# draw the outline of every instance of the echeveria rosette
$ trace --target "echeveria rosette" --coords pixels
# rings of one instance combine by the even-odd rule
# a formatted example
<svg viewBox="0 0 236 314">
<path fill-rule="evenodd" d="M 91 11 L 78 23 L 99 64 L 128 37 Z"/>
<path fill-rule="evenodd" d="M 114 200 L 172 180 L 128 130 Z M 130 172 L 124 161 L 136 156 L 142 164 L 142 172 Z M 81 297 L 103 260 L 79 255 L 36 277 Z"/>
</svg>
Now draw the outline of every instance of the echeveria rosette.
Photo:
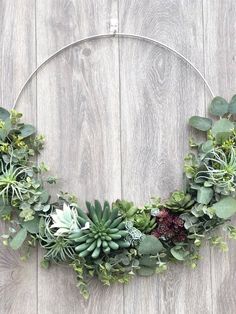
<svg viewBox="0 0 236 314">
<path fill-rule="evenodd" d="M 168 208 L 170 211 L 175 212 L 182 212 L 188 210 L 192 207 L 195 202 L 195 201 L 190 194 L 186 193 L 185 193 L 182 191 L 174 191 L 170 196 L 170 198 L 164 203 L 164 207 Z"/>
<path fill-rule="evenodd" d="M 129 202 L 125 200 L 117 200 L 117 201 L 113 203 L 113 208 L 118 209 L 120 213 L 120 214 L 124 216 L 126 220 L 131 221 L 133 222 L 133 226 L 142 232 L 146 234 L 150 233 L 155 227 L 156 225 L 155 217 L 154 219 L 151 214 L 151 209 L 150 207 L 146 207 L 140 208 L 136 206 L 135 206 L 133 202 Z"/>
<path fill-rule="evenodd" d="M 75 242 L 75 250 L 78 254 L 78 256 L 83 258 L 90 257 L 96 259 L 101 256 L 109 254 L 113 251 L 130 247 L 131 243 L 125 239 L 128 234 L 128 230 L 127 232 L 124 218 L 119 214 L 118 209 L 111 208 L 108 202 L 104 202 L 103 208 L 100 203 L 101 202 L 95 201 L 94 205 L 88 202 L 87 201 L 87 205 L 88 213 L 87 214 L 82 211 L 78 209 L 78 219 L 83 226 L 89 223 L 89 228 L 82 228 L 77 232 L 71 232 L 68 238 Z"/>
</svg>

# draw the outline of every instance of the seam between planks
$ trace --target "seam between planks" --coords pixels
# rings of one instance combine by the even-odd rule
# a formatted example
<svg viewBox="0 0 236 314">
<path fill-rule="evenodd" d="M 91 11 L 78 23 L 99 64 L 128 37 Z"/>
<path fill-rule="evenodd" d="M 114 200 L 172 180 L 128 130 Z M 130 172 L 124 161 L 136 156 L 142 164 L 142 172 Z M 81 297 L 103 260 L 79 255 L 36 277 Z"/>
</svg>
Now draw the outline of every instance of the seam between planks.
<svg viewBox="0 0 236 314">
<path fill-rule="evenodd" d="M 203 35 L 202 37 L 203 43 L 202 41 L 203 53 L 203 70 L 204 76 L 206 79 L 206 58 L 205 39 L 205 20 L 204 5 L 205 1 L 203 0 L 202 1 L 202 31 Z M 208 244 L 208 248 L 210 263 L 210 282 L 211 292 L 210 290 L 211 296 L 211 313 L 213 314 L 214 312 L 213 302 L 212 287 L 213 283 L 212 282 L 212 252 Z M 206 91 L 206 87 L 204 84 L 204 111 L 205 117 L 207 114 L 207 110 Z"/>
<path fill-rule="evenodd" d="M 122 145 L 122 113 L 121 94 L 121 57 L 120 46 L 121 48 L 120 42 L 120 38 L 118 37 L 118 77 L 119 83 L 118 81 L 119 91 L 119 109 L 120 129 L 120 139 L 119 137 L 120 145 L 120 194 L 122 200 L 123 198 L 123 164 Z M 121 30 L 120 23 L 120 2 L 121 1 L 117 0 L 117 12 L 118 28 L 118 32 L 122 31 Z M 125 314 L 125 290 L 124 283 L 122 289 L 123 299 L 122 297 L 123 302 L 122 307 L 123 305 L 123 311 L 122 309 L 123 314 Z"/>
<path fill-rule="evenodd" d="M 205 20 L 204 5 L 205 1 L 203 0 L 202 1 L 202 23 L 203 41 L 203 71 L 205 79 L 206 77 L 206 60 L 205 62 L 206 57 L 205 44 Z M 210 290 L 211 300 L 211 312 L 212 314 L 214 313 L 213 300 L 213 296 L 212 291 L 213 293 L 212 286 L 213 288 L 212 275 L 212 252 L 210 248 L 211 247 L 208 247 L 210 263 L 210 284 L 211 292 Z M 206 88 L 204 84 L 204 111 L 205 117 L 207 114 L 207 110 L 206 93 Z"/>
<path fill-rule="evenodd" d="M 39 308 L 39 292 L 38 285 L 39 281 L 38 279 L 39 275 L 39 271 L 38 269 L 39 265 L 38 261 L 39 255 L 39 248 L 37 244 L 36 251 L 36 313 L 38 314 Z M 38 51 L 37 38 L 37 0 L 35 0 L 35 60 L 36 68 L 38 63 L 37 56 Z M 37 79 L 37 74 L 36 72 L 35 81 L 35 93 L 36 93 L 35 97 L 35 101 L 36 119 L 36 128 L 38 131 L 38 95 L 37 91 L 38 83 Z M 38 166 L 38 156 L 36 156 L 36 162 Z"/>
</svg>

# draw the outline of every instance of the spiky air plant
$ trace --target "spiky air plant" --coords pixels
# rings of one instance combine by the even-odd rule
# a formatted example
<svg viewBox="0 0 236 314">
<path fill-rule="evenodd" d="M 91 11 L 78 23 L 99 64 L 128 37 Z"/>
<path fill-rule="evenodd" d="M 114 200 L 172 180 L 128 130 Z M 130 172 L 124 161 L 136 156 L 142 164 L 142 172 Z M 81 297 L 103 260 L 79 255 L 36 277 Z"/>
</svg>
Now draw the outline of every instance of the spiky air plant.
<svg viewBox="0 0 236 314">
<path fill-rule="evenodd" d="M 6 198 L 7 200 L 12 199 L 16 197 L 21 200 L 23 199 L 22 194 L 27 191 L 26 190 L 23 185 L 21 180 L 25 178 L 27 176 L 27 172 L 28 168 L 23 166 L 16 167 L 10 163 L 7 165 L 2 162 L 4 161 L 0 161 L 0 168 L 1 172 L 0 179 L 0 195 L 5 203 Z"/>
<path fill-rule="evenodd" d="M 230 152 L 227 154 L 221 149 L 219 148 L 212 151 L 205 159 L 204 165 L 206 169 L 198 172 L 196 176 L 196 181 L 206 180 L 211 185 L 213 185 L 222 190 L 226 189 L 234 191 L 236 186 L 236 156 L 235 149 L 231 148 Z"/>
<path fill-rule="evenodd" d="M 94 260 L 103 254 L 108 254 L 112 251 L 117 250 L 120 248 L 126 248 L 130 246 L 130 242 L 125 239 L 128 234 L 128 232 L 125 227 L 125 222 L 123 217 L 118 214 L 118 209 L 112 209 L 108 202 L 104 202 L 103 209 L 99 201 L 95 201 L 94 205 L 88 202 L 86 203 L 88 211 L 88 214 L 84 213 L 82 210 L 78 209 L 78 218 L 79 222 L 83 225 L 90 224 L 89 229 L 82 229 L 69 235 L 69 239 L 73 240 L 76 244 L 75 251 L 79 253 L 79 257 L 92 257 Z"/>
<path fill-rule="evenodd" d="M 50 218 L 49 216 L 40 227 L 40 232 L 38 237 L 39 239 L 40 244 L 46 251 L 46 252 L 43 259 L 48 260 L 58 263 L 56 262 L 63 262 L 74 259 L 75 253 L 73 242 L 73 241 L 65 237 L 60 236 L 56 235 L 54 231 L 50 227 L 52 223 Z"/>
</svg>

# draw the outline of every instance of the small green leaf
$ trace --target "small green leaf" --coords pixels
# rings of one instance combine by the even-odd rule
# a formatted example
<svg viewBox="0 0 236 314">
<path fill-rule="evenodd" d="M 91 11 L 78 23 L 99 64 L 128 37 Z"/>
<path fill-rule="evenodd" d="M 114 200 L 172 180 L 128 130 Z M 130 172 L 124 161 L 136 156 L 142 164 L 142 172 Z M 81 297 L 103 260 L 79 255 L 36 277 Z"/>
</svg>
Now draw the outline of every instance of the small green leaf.
<svg viewBox="0 0 236 314">
<path fill-rule="evenodd" d="M 222 133 L 217 133 L 215 137 L 216 138 L 216 142 L 217 144 L 221 144 L 227 140 L 229 139 L 229 137 L 233 134 L 230 132 L 220 132 Z"/>
<path fill-rule="evenodd" d="M 224 98 L 217 96 L 212 101 L 210 105 L 210 112 L 214 115 L 218 116 L 222 116 L 227 113 L 228 113 L 229 105 L 227 101 Z"/>
<path fill-rule="evenodd" d="M 184 226 L 186 230 L 187 228 L 187 230 L 191 228 L 193 225 L 197 223 L 198 219 L 198 218 L 194 216 L 189 213 L 186 212 L 186 213 L 181 214 L 179 217 L 185 221 Z"/>
<path fill-rule="evenodd" d="M 234 95 L 231 100 L 229 104 L 229 113 L 234 114 L 236 114 L 236 95 Z"/>
<path fill-rule="evenodd" d="M 4 121 L 10 117 L 10 113 L 5 109 L 1 107 L 0 108 L 0 120 L 3 120 Z"/>
<path fill-rule="evenodd" d="M 232 122 L 225 118 L 224 118 L 215 122 L 212 128 L 212 133 L 215 137 L 218 133 L 230 133 L 234 130 L 234 126 L 233 122 Z"/>
<path fill-rule="evenodd" d="M 0 218 L 6 215 L 10 215 L 13 209 L 11 205 L 0 205 Z"/>
<path fill-rule="evenodd" d="M 141 268 L 137 270 L 138 275 L 141 276 L 150 276 L 154 274 L 155 273 L 155 269 L 153 268 L 148 267 L 144 266 L 141 266 Z"/>
<path fill-rule="evenodd" d="M 205 187 L 201 187 L 198 189 L 197 196 L 197 202 L 201 204 L 208 205 L 211 200 L 213 196 L 213 190 L 210 188 Z"/>
<path fill-rule="evenodd" d="M 216 203 L 212 205 L 212 207 L 215 211 L 216 215 L 220 218 L 224 219 L 228 219 L 229 218 L 236 213 L 236 199 L 235 199 L 232 197 L 227 197 L 222 199 Z"/>
<path fill-rule="evenodd" d="M 138 252 L 143 255 L 155 255 L 160 252 L 163 251 L 163 246 L 161 242 L 155 236 L 149 235 L 147 236 L 145 236 L 143 240 L 141 242 L 138 248 Z"/>
<path fill-rule="evenodd" d="M 36 234 L 39 233 L 39 217 L 37 216 L 35 216 L 33 220 L 27 221 L 22 222 L 22 226 L 30 233 L 32 234 Z"/>
<path fill-rule="evenodd" d="M 148 255 L 146 255 L 142 256 L 139 260 L 139 264 L 143 266 L 150 267 L 155 267 L 157 266 L 157 262 L 156 258 L 152 258 Z"/>
<path fill-rule="evenodd" d="M 48 269 L 50 265 L 50 262 L 48 260 L 44 259 L 40 262 L 40 266 L 45 269 Z"/>
<path fill-rule="evenodd" d="M 189 122 L 190 126 L 194 127 L 196 129 L 203 131 L 207 131 L 211 128 L 212 124 L 212 120 L 208 118 L 205 118 L 197 116 L 192 116 L 189 120 Z"/>
<path fill-rule="evenodd" d="M 208 140 L 202 144 L 201 148 L 204 153 L 208 153 L 209 152 L 214 148 L 214 144 L 212 140 Z"/>
<path fill-rule="evenodd" d="M 20 131 L 21 131 L 21 136 L 24 138 L 28 137 L 32 135 L 36 132 L 36 130 L 34 126 L 28 124 L 24 124 Z"/>
<path fill-rule="evenodd" d="M 40 200 L 42 204 L 43 204 L 47 203 L 50 197 L 49 193 L 45 190 L 43 190 L 40 196 Z"/>
<path fill-rule="evenodd" d="M 17 233 L 12 240 L 11 239 L 10 245 L 13 250 L 16 250 L 20 248 L 24 242 L 27 236 L 27 230 L 25 228 L 21 228 Z"/>
<path fill-rule="evenodd" d="M 180 261 L 184 261 L 189 254 L 189 252 L 184 250 L 183 248 L 177 246 L 172 248 L 171 249 L 170 251 L 172 255 L 176 260 Z"/>
<path fill-rule="evenodd" d="M 7 118 L 4 122 L 4 124 L 3 128 L 0 129 L 0 139 L 3 141 L 5 141 L 6 138 L 10 132 L 12 127 L 10 119 Z"/>
</svg>

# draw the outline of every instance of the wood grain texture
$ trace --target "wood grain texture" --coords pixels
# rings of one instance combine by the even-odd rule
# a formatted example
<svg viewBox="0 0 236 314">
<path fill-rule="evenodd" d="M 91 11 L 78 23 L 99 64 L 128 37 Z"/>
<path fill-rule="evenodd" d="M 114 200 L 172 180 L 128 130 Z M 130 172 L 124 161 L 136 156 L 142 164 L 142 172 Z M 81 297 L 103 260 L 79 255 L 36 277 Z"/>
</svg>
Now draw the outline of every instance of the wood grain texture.
<svg viewBox="0 0 236 314">
<path fill-rule="evenodd" d="M 0 2 L 0 60 L 1 64 L 0 81 L 1 105 L 10 109 L 13 103 L 15 97 L 28 75 L 36 67 L 35 44 L 35 5 L 34 1 L 28 0 L 22 0 L 10 1 L 4 0 Z M 0 314 L 6 314 L 37 313 L 37 252 L 35 251 L 27 262 L 21 262 L 19 252 L 15 252 L 0 245 Z M 19 108 L 25 115 L 25 119 L 32 123 L 36 123 L 35 97 L 36 95 L 35 82 L 32 82 L 24 92 Z M 5 230 L 3 223 L 0 227 L 0 235 Z"/>
<path fill-rule="evenodd" d="M 186 64 L 168 52 L 145 42 L 131 39 L 103 39 L 84 44 L 68 50 L 48 64 L 37 76 L 25 91 L 17 109 L 23 112 L 26 121 L 37 124 L 39 131 L 47 136 L 47 145 L 39 160 L 45 160 L 50 167 L 52 174 L 59 174 L 59 184 L 56 189 L 52 188 L 53 195 L 62 190 L 76 193 L 82 206 L 85 199 L 107 199 L 112 201 L 119 197 L 131 199 L 141 205 L 157 194 L 165 198 L 172 190 L 182 187 L 182 174 L 183 158 L 188 149 L 188 138 L 190 131 L 187 127 L 187 119 L 194 114 L 204 115 L 210 98 L 201 81 Z M 215 93 L 230 98 L 236 91 L 236 56 L 235 25 L 236 3 L 232 0 L 219 1 L 197 0 L 53 0 L 0 0 L 0 47 L 1 75 L 0 83 L 1 105 L 10 107 L 22 84 L 37 64 L 59 48 L 79 38 L 98 33 L 109 32 L 110 18 L 119 18 L 119 31 L 144 35 L 163 41 L 190 59 L 206 76 Z M 20 262 L 19 254 L 0 246 L 0 314 L 84 314 L 139 314 L 143 313 L 182 314 L 234 314 L 236 310 L 235 284 L 236 256 L 235 243 L 230 242 L 230 252 L 223 254 L 205 247 L 202 251 L 203 259 L 199 263 L 199 267 L 193 271 L 181 265 L 173 265 L 165 275 L 149 278 L 136 278 L 130 285 L 105 288 L 95 280 L 91 284 L 91 299 L 87 303 L 80 297 L 73 271 L 69 267 L 56 266 L 44 271 L 39 265 L 43 252 L 35 252 L 27 263 Z"/>
<path fill-rule="evenodd" d="M 132 40 L 120 40 L 121 122 L 122 138 L 122 196 L 140 203 L 147 201 L 152 196 L 160 195 L 165 198 L 172 190 L 182 187 L 182 175 L 183 157 L 188 148 L 188 137 L 187 120 L 192 114 L 205 114 L 204 95 L 204 86 L 197 76 L 184 63 L 168 52 L 141 41 L 137 42 Z M 144 10 L 143 1 L 121 1 L 119 10 L 120 22 L 122 32 L 136 33 L 158 39 L 176 49 L 188 58 L 202 70 L 204 70 L 203 49 L 202 4 L 197 1 L 146 1 Z M 124 305 L 125 313 L 192 313 L 211 313 L 211 287 L 209 257 L 209 250 L 205 248 L 204 253 L 205 260 L 201 262 L 195 273 L 182 265 L 172 267 L 166 275 L 148 279 L 140 279 L 134 280 L 131 286 L 125 287 L 125 301 Z"/>
<path fill-rule="evenodd" d="M 214 88 L 215 93 L 229 99 L 235 94 L 236 88 L 236 43 L 235 39 L 236 27 L 235 19 L 236 9 L 235 1 L 207 1 L 203 0 L 203 7 L 204 19 L 205 41 L 204 39 L 205 51 L 206 77 Z M 211 256 L 212 282 L 212 293 L 213 313 L 223 313 L 234 314 L 236 311 L 236 297 L 234 292 L 236 279 L 236 250 L 235 241 L 229 242 L 229 252 L 223 254 L 215 249 L 212 249 Z M 222 232 L 222 236 L 228 241 L 227 237 L 225 236 L 226 232 Z M 236 223 L 235 217 L 233 222 Z"/>
<path fill-rule="evenodd" d="M 84 200 L 107 199 L 111 201 L 120 196 L 121 186 L 120 154 L 119 83 L 118 52 L 117 41 L 109 39 L 100 41 L 93 41 L 68 50 L 48 65 L 46 69 L 39 74 L 37 80 L 38 129 L 47 136 L 47 145 L 41 160 L 47 160 L 53 172 L 60 175 L 57 191 L 61 190 L 75 193 L 84 207 Z M 109 32 L 110 17 L 117 18 L 117 2 L 108 0 L 94 1 L 37 1 L 37 54 L 39 63 L 50 54 L 65 45 L 84 36 L 101 32 Z M 91 283 L 91 300 L 85 303 L 75 286 L 76 282 L 75 275 L 71 269 L 54 267 L 49 271 L 45 271 L 39 268 L 39 301 L 38 308 L 40 313 L 48 314 L 57 313 L 123 313 L 123 289 L 122 285 L 108 289 L 96 282 Z"/>
</svg>

